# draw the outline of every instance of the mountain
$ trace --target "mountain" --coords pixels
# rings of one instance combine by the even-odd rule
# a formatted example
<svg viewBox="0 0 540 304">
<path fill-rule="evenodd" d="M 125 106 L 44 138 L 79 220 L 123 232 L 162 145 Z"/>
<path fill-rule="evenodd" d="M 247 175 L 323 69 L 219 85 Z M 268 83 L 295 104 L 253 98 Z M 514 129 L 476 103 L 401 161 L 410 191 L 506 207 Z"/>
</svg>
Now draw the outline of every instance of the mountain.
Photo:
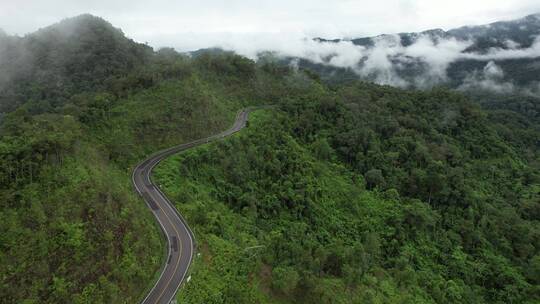
<svg viewBox="0 0 540 304">
<path fill-rule="evenodd" d="M 186 303 L 253 303 L 274 304 L 297 303 L 538 303 L 540 278 L 540 128 L 538 100 L 530 96 L 498 96 L 485 104 L 446 87 L 417 90 L 382 86 L 352 78 L 346 82 L 326 83 L 314 72 L 270 60 L 254 61 L 230 52 L 211 50 L 188 56 L 167 48 L 156 51 L 130 40 L 102 18 L 82 15 L 22 37 L 2 35 L 2 55 L 26 65 L 19 72 L 10 60 L 1 61 L 6 76 L 1 93 L 7 106 L 0 123 L 0 298 L 2 303 L 140 303 L 167 262 L 165 238 L 149 209 L 134 190 L 131 180 L 134 166 L 156 151 L 217 133 L 229 127 L 240 108 L 262 105 L 275 105 L 252 113 L 248 126 L 233 136 L 189 150 L 157 164 L 153 178 L 193 229 L 197 246 L 189 277 L 174 299 Z M 396 45 L 396 38 L 375 38 L 373 48 L 382 52 Z M 480 66 L 495 79 L 502 76 L 498 61 Z M 419 37 L 411 45 L 430 47 L 431 40 Z M 470 46 L 450 39 L 447 48 Z M 422 64 L 411 58 L 408 65 Z"/>
<path fill-rule="evenodd" d="M 373 46 L 375 40 L 387 37 L 398 36 L 401 41 L 401 45 L 405 47 L 409 46 L 413 44 L 423 37 L 428 37 L 432 40 L 454 38 L 461 40 L 471 40 L 475 43 L 464 52 L 485 51 L 490 48 L 512 48 L 518 45 L 524 48 L 530 47 L 534 42 L 534 38 L 540 34 L 540 13 L 529 15 L 520 19 L 509 21 L 500 21 L 485 25 L 475 26 L 465 26 L 458 28 L 445 31 L 441 29 L 433 29 L 421 32 L 404 33 L 400 33 L 393 35 L 384 34 L 379 36 L 350 39 L 353 44 L 363 46 Z M 344 40 L 338 39 L 328 40 L 321 38 L 315 38 L 320 41 L 331 42 L 339 42 Z M 509 45 L 509 41 L 514 42 Z"/>
<path fill-rule="evenodd" d="M 0 35 L 0 104 L 0 112 L 9 111 L 17 106 L 30 100 L 44 99 L 55 105 L 61 104 L 73 94 L 94 89 L 103 85 L 108 78 L 116 75 L 125 74 L 148 61 L 153 51 L 150 47 L 135 42 L 124 36 L 121 30 L 114 28 L 111 24 L 100 18 L 89 15 L 82 15 L 77 17 L 64 20 L 58 23 L 39 30 L 23 37 Z"/>
<path fill-rule="evenodd" d="M 540 13 L 527 16 L 523 18 L 511 21 L 501 21 L 482 26 L 466 26 L 451 30 L 447 32 L 448 36 L 464 40 L 471 39 L 475 41 L 474 45 L 465 50 L 469 52 L 476 51 L 484 51 L 489 48 L 514 48 L 518 46 L 522 48 L 527 48 L 532 46 L 537 36 L 540 35 Z"/>
<path fill-rule="evenodd" d="M 190 282 L 179 293 L 180 302 L 295 303 L 536 303 L 539 298 L 536 287 L 539 281 L 538 236 L 539 186 L 537 141 L 540 133 L 526 120 L 513 121 L 515 113 L 483 110 L 462 95 L 445 90 L 411 91 L 370 84 L 352 83 L 348 85 L 322 86 L 316 81 L 290 79 L 301 91 L 286 93 L 276 109 L 255 112 L 247 129 L 236 136 L 171 157 L 158 166 L 155 178 L 196 232 L 201 255 Z"/>
<path fill-rule="evenodd" d="M 351 45 L 355 47 L 354 51 L 342 52 L 336 46 L 336 51 L 314 61 L 307 57 L 287 58 L 286 63 L 298 62 L 300 67 L 309 68 L 321 74 L 322 78 L 334 82 L 344 81 L 356 78 L 403 87 L 427 88 L 436 85 L 444 85 L 465 90 L 473 90 L 498 91 L 502 93 L 522 92 L 540 94 L 540 28 L 540 13 L 515 20 L 498 22 L 480 26 L 467 26 L 446 31 L 437 29 L 414 33 L 386 34 L 374 37 L 368 37 L 344 40 L 317 38 L 313 41 L 326 45 Z"/>
</svg>

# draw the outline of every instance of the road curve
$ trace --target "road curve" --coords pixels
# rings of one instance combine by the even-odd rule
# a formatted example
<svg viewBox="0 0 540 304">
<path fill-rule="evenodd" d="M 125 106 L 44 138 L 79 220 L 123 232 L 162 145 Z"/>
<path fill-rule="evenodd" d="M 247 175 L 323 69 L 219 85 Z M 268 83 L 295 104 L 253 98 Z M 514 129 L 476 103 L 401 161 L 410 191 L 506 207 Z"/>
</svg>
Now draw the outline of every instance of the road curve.
<svg viewBox="0 0 540 304">
<path fill-rule="evenodd" d="M 167 239 L 168 245 L 168 252 L 166 260 L 162 267 L 161 275 L 141 304 L 147 304 L 170 303 L 179 288 L 185 279 L 194 254 L 195 246 L 194 235 L 184 219 L 156 184 L 152 183 L 151 176 L 153 168 L 163 159 L 174 154 L 233 134 L 245 127 L 251 110 L 249 108 L 240 111 L 237 115 L 234 124 L 229 129 L 218 134 L 157 152 L 136 166 L 133 172 L 132 181 L 137 192 L 145 201 L 159 223 Z"/>
</svg>

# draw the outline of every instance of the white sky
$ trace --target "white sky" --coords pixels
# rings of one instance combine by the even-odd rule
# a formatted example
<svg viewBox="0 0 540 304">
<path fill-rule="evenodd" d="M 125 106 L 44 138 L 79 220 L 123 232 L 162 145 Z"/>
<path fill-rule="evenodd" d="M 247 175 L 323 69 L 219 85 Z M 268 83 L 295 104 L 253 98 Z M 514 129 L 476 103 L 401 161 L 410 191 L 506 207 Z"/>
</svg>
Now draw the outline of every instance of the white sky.
<svg viewBox="0 0 540 304">
<path fill-rule="evenodd" d="M 66 18 L 85 13 L 90 13 L 104 18 L 123 30 L 129 37 L 141 42 L 147 42 L 154 47 L 171 46 L 183 51 L 227 44 L 260 44 L 261 46 L 284 43 L 303 37 L 316 37 L 335 38 L 368 36 L 380 34 L 440 28 L 447 29 L 464 25 L 473 25 L 517 18 L 540 11 L 540 0 L 355 0 L 220 0 L 85 0 L 0 0 L 0 28 L 11 34 L 23 35 Z"/>
</svg>

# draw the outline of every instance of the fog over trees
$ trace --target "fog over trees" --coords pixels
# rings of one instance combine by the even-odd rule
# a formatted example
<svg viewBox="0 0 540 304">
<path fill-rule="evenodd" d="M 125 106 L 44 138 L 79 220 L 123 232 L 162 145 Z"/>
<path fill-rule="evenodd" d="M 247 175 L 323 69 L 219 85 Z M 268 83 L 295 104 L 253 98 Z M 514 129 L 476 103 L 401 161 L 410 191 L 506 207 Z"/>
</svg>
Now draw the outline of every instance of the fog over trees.
<svg viewBox="0 0 540 304">
<path fill-rule="evenodd" d="M 451 87 L 398 88 L 359 80 L 355 72 L 267 51 L 256 60 L 216 48 L 181 54 L 170 48 L 156 50 L 127 38 L 122 31 L 101 18 L 83 14 L 22 37 L 0 34 L 0 303 L 135 303 L 144 298 L 166 260 L 164 239 L 150 211 L 134 191 L 131 182 L 132 167 L 153 152 L 223 131 L 231 124 L 239 108 L 274 104 L 273 108 L 255 111 L 246 129 L 227 139 L 182 153 L 160 163 L 153 177 L 194 230 L 198 254 L 191 269 L 191 279 L 178 294 L 177 300 L 192 303 L 534 303 L 540 302 L 540 102 L 537 96 L 522 91 L 537 80 L 537 58 L 523 57 L 538 46 L 533 36 L 528 45 L 517 38 L 484 42 L 480 39 L 465 49 L 459 36 L 426 40 L 427 33 L 400 37 L 381 37 L 388 49 L 383 51 L 373 39 L 346 42 L 309 41 L 322 46 L 321 53 L 346 46 L 374 53 L 361 64 L 377 66 L 373 58 L 382 58 L 385 64 L 411 57 L 409 64 L 424 66 L 413 58 L 414 53 L 437 67 L 430 77 L 446 76 Z M 430 52 L 455 53 L 485 57 L 436 64 Z M 515 54 L 523 56 L 515 59 L 498 60 L 493 54 Z M 491 88 L 506 82 L 515 87 L 498 91 Z M 475 34 L 480 28 L 462 31 Z"/>
</svg>

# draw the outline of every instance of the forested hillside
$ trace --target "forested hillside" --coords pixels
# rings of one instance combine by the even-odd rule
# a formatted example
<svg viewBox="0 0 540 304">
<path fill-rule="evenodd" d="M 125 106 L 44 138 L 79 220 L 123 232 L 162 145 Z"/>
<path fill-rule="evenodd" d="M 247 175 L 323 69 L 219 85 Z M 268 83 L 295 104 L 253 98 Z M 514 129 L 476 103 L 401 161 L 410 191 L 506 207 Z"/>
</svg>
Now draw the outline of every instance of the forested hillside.
<svg viewBox="0 0 540 304">
<path fill-rule="evenodd" d="M 221 131 L 231 124 L 237 110 L 248 105 L 275 104 L 276 108 L 255 113 L 247 129 L 232 138 L 181 154 L 161 164 L 157 177 L 194 230 L 201 256 L 193 265 L 192 279 L 178 297 L 190 303 L 490 303 L 534 303 L 540 301 L 539 219 L 540 215 L 538 143 L 540 134 L 536 99 L 501 99 L 482 95 L 482 104 L 443 89 L 420 92 L 356 82 L 328 86 L 318 75 L 265 61 L 257 62 L 226 52 L 203 52 L 192 57 L 167 49 L 156 51 L 134 42 L 102 19 L 86 15 L 66 20 L 22 38 L 0 34 L 0 103 L 4 114 L 0 119 L 0 296 L 1 303 L 134 303 L 140 301 L 154 282 L 164 257 L 165 244 L 150 211 L 132 189 L 131 175 L 134 165 L 156 150 Z"/>
<path fill-rule="evenodd" d="M 0 125 L 0 251 L 0 298 L 2 303 L 134 303 L 142 299 L 157 277 L 165 246 L 157 224 L 143 201 L 136 196 L 131 184 L 131 172 L 134 165 L 152 152 L 225 129 L 232 122 L 237 109 L 254 100 L 270 100 L 274 81 L 273 68 L 259 69 L 249 60 L 228 53 L 191 59 L 168 49 L 147 53 L 143 63 L 129 66 L 131 55 L 117 53 L 110 47 L 120 40 L 126 43 L 121 50 L 138 50 L 141 46 L 125 39 L 116 30 L 107 27 L 92 35 L 81 34 L 61 36 L 43 50 L 44 58 L 55 58 L 54 64 L 31 66 L 43 73 L 43 80 L 32 73 L 7 90 L 18 93 L 13 96 L 2 90 L 3 103 L 14 110 L 5 114 Z M 83 32 L 106 25 L 102 20 L 83 15 L 30 35 L 34 41 L 53 42 L 48 35 L 74 27 Z M 61 76 L 63 82 L 53 89 L 39 81 Z M 70 47 L 81 42 L 94 48 L 76 51 Z M 69 87 L 69 83 L 78 83 L 82 79 L 91 80 L 92 84 Z M 92 69 L 85 65 L 94 62 L 90 57 L 100 57 Z M 63 66 L 79 72 L 63 74 Z M 104 58 L 103 49 L 115 54 Z M 112 68 L 103 72 L 99 66 Z"/>
<path fill-rule="evenodd" d="M 0 112 L 12 110 L 18 105 L 29 101 L 39 103 L 43 110 L 65 103 L 72 95 L 82 91 L 89 91 L 100 90 L 105 87 L 114 85 L 114 78 L 119 75 L 124 75 L 149 61 L 153 52 L 152 48 L 135 42 L 125 37 L 121 30 L 114 28 L 111 24 L 100 18 L 89 15 L 82 15 L 75 18 L 68 19 L 23 37 L 0 35 L 0 108 Z"/>
<path fill-rule="evenodd" d="M 359 83 L 333 90 L 312 81 L 300 92 L 281 101 L 279 109 L 256 112 L 247 130 L 236 137 L 174 157 L 158 167 L 157 178 L 194 228 L 202 255 L 195 263 L 192 280 L 179 299 L 188 303 L 535 303 L 540 300 L 539 227 L 540 179 L 538 163 L 538 129 L 529 129 L 532 139 L 518 132 L 521 126 L 495 119 L 461 95 L 442 90 L 413 92 Z M 516 132 L 506 140 L 508 128 Z"/>
</svg>

